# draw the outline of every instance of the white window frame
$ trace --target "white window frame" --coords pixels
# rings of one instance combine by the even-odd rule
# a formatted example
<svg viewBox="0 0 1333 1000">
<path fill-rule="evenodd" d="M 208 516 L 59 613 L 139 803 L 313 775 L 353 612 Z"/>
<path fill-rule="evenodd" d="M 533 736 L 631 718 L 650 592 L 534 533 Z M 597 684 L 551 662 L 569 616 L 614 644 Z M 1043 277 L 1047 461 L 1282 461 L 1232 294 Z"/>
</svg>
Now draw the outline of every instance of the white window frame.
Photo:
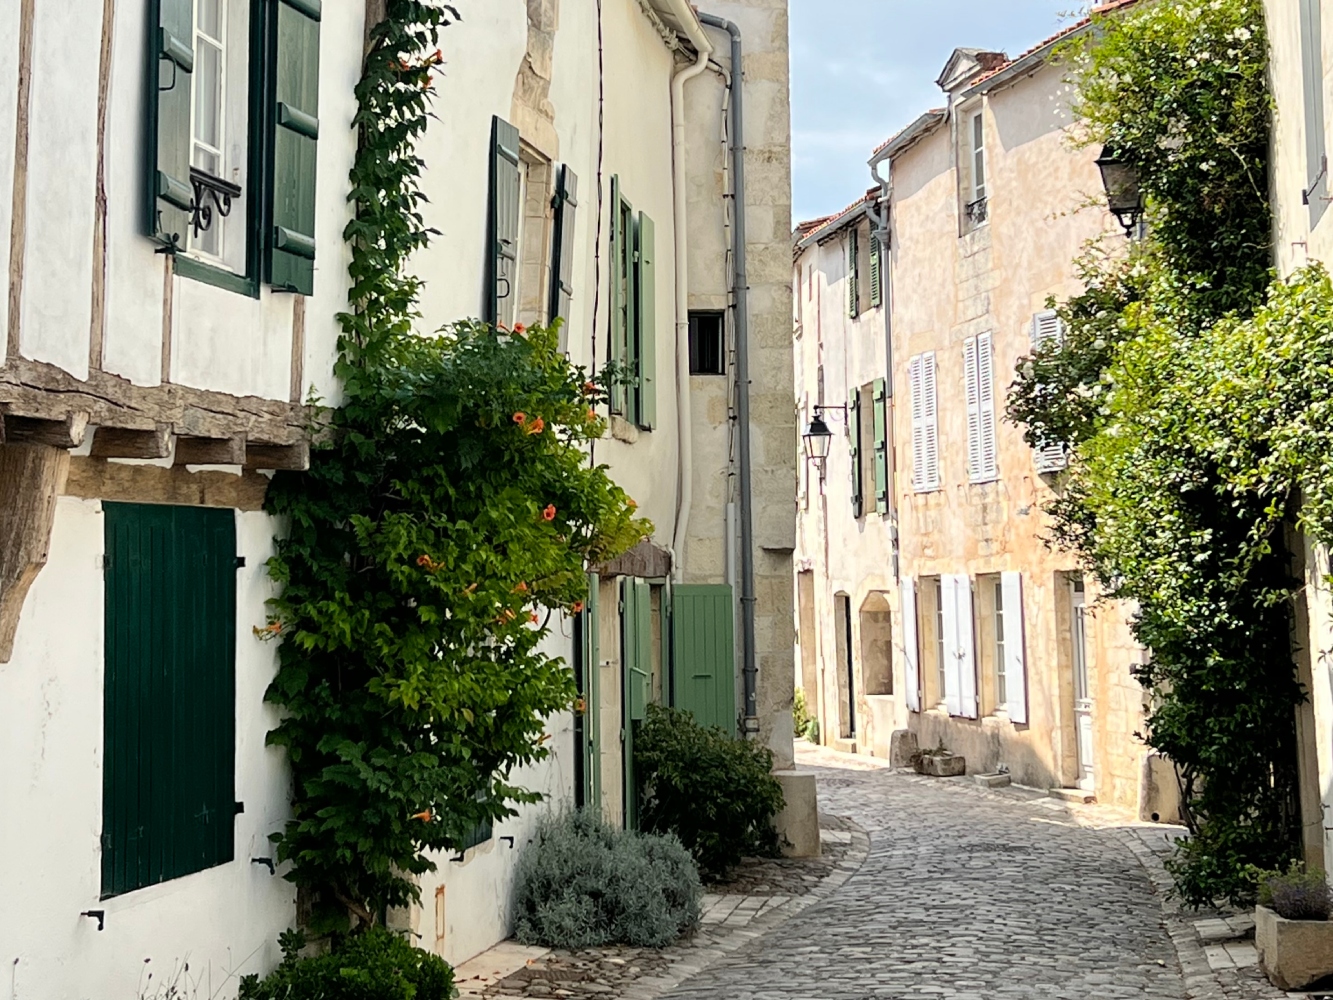
<svg viewBox="0 0 1333 1000">
<path fill-rule="evenodd" d="M 250 0 L 218 0 L 221 38 L 206 34 L 201 27 L 200 7 L 207 0 L 193 0 L 195 79 L 191 80 L 190 121 L 190 165 L 206 170 L 198 161 L 198 153 L 217 158 L 219 168 L 213 176 L 240 186 L 244 192 L 241 198 L 234 201 L 231 213 L 225 217 L 214 210 L 210 229 L 196 238 L 191 228 L 186 235 L 186 252 L 192 256 L 240 275 L 247 273 L 247 214 L 258 207 L 249 205 L 247 181 L 249 147 L 250 19 Z M 218 144 L 215 148 L 198 137 L 198 97 L 202 93 L 197 76 L 205 63 L 199 55 L 201 46 L 209 46 L 219 51 L 218 110 Z"/>
<path fill-rule="evenodd" d="M 984 109 L 979 109 L 970 117 L 968 140 L 971 163 L 971 203 L 987 199 L 985 133 Z"/>
</svg>

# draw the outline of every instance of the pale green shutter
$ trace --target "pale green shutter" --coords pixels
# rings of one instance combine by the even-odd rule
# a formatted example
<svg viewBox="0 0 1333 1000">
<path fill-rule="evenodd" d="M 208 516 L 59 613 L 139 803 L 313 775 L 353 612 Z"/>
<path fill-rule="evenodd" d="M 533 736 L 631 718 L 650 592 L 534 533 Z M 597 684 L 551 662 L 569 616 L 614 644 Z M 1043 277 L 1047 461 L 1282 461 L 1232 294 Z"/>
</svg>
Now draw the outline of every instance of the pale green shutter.
<svg viewBox="0 0 1333 1000">
<path fill-rule="evenodd" d="M 702 726 L 718 726 L 733 736 L 737 731 L 733 589 L 728 585 L 676 585 L 672 592 L 670 621 L 674 705 L 691 713 Z"/>
<path fill-rule="evenodd" d="M 860 313 L 859 290 L 859 232 L 853 228 L 848 235 L 848 294 L 849 316 L 856 319 Z"/>
<path fill-rule="evenodd" d="M 554 200 L 554 223 L 549 310 L 549 317 L 552 324 L 558 317 L 568 321 L 573 291 L 573 271 L 575 252 L 575 216 L 577 205 L 577 176 L 567 164 L 559 167 Z M 562 345 L 567 345 L 568 330 L 562 329 L 560 336 Z"/>
<path fill-rule="evenodd" d="M 849 424 L 851 476 L 851 498 L 854 516 L 858 518 L 864 514 L 863 484 L 861 457 L 861 443 L 862 437 L 860 395 L 858 390 L 852 389 L 849 400 Z"/>
<path fill-rule="evenodd" d="M 493 117 L 490 158 L 490 182 L 484 307 L 483 318 L 488 323 L 512 327 L 516 317 L 516 290 L 521 187 L 520 170 L 520 135 L 518 129 L 498 117 Z"/>
<path fill-rule="evenodd" d="M 869 252 L 870 262 L 869 260 L 870 302 L 873 309 L 881 306 L 883 301 L 882 291 L 883 287 L 882 260 L 883 245 L 879 237 L 872 233 L 870 237 Z"/>
<path fill-rule="evenodd" d="M 874 383 L 873 391 L 874 411 L 874 469 L 876 504 L 876 511 L 881 514 L 886 514 L 889 510 L 888 479 L 887 398 L 886 379 L 877 379 Z"/>
<path fill-rule="evenodd" d="M 190 175 L 193 54 L 193 0 L 154 0 L 150 5 L 153 29 L 149 47 L 147 122 L 146 180 L 147 234 L 162 244 L 183 250 L 193 197 Z"/>
<path fill-rule="evenodd" d="M 625 313 L 627 298 L 624 263 L 626 235 L 624 231 L 619 178 L 613 174 L 611 179 L 610 274 L 610 321 L 608 350 L 610 363 L 622 371 L 617 371 L 617 380 L 612 384 L 610 392 L 610 410 L 615 413 L 625 413 L 626 388 L 619 380 L 626 362 L 626 318 Z"/>
<path fill-rule="evenodd" d="M 650 217 L 641 212 L 637 227 L 637 258 L 638 272 L 636 284 L 637 316 L 638 398 L 637 423 L 642 429 L 652 430 L 657 419 L 656 328 L 655 226 Z"/>
</svg>

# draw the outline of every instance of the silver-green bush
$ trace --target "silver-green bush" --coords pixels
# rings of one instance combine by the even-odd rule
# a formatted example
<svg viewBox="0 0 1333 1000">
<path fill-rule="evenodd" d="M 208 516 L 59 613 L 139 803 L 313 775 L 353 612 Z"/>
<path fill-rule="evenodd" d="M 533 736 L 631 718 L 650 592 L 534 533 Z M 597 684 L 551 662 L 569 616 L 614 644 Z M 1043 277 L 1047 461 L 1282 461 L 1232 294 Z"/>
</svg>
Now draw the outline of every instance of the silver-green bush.
<svg viewBox="0 0 1333 1000">
<path fill-rule="evenodd" d="M 612 829 L 588 811 L 578 811 L 544 820 L 533 842 L 520 857 L 515 882 L 515 935 L 521 943 L 574 949 L 612 944 L 664 947 L 698 924 L 702 888 L 694 859 L 674 835 L 650 835 Z"/>
</svg>

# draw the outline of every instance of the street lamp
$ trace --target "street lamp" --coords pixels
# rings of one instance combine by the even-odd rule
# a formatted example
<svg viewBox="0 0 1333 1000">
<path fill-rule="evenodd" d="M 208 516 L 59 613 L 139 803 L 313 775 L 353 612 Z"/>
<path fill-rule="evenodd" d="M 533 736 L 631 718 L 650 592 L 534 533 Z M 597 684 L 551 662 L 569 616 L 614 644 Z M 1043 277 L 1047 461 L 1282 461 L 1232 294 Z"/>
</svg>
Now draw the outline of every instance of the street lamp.
<svg viewBox="0 0 1333 1000">
<path fill-rule="evenodd" d="M 1125 231 L 1127 237 L 1132 238 L 1145 212 L 1145 203 L 1137 167 L 1121 158 L 1110 146 L 1105 146 L 1096 162 L 1101 174 L 1108 201 L 1108 206 Z"/>
<path fill-rule="evenodd" d="M 828 457 L 831 445 L 832 433 L 822 416 L 822 408 L 816 408 L 811 422 L 803 437 L 807 456 L 809 460 L 822 464 Z"/>
</svg>

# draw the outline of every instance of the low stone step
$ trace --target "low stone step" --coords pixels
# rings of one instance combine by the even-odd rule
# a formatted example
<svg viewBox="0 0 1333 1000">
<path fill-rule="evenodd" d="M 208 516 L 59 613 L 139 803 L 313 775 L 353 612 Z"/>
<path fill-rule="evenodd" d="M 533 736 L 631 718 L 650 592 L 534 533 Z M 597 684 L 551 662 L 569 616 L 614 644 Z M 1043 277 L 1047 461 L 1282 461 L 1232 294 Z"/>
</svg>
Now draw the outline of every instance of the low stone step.
<svg viewBox="0 0 1333 1000">
<path fill-rule="evenodd" d="M 974 781 L 981 786 L 988 788 L 999 788 L 1009 786 L 1012 782 L 1011 776 L 1006 773 L 979 773 L 972 776 Z"/>
</svg>

